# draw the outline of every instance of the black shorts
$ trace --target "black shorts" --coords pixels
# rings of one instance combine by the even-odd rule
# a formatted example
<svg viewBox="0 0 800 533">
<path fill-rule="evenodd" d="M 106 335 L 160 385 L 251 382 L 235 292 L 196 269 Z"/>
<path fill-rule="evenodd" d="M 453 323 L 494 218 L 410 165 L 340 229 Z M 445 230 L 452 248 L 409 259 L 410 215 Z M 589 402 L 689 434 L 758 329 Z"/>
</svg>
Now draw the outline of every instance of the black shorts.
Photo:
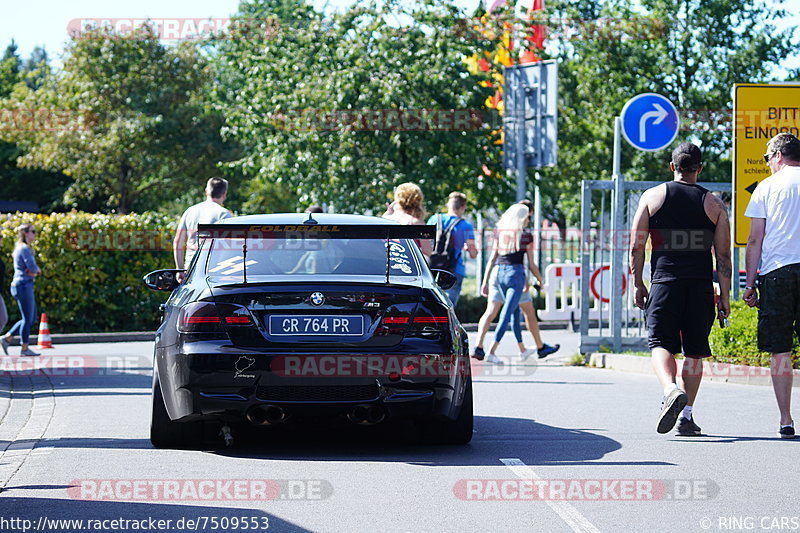
<svg viewBox="0 0 800 533">
<path fill-rule="evenodd" d="M 682 353 L 687 357 L 699 358 L 711 356 L 711 352 L 708 339 L 715 316 L 715 308 L 713 284 L 709 281 L 689 279 L 652 284 L 649 293 L 645 308 L 648 330 L 648 344 L 651 350 L 659 346 L 673 354 Z"/>
<path fill-rule="evenodd" d="M 759 276 L 758 283 L 759 290 L 758 333 L 758 346 L 759 350 L 771 353 L 780 353 L 791 352 L 794 330 L 800 335 L 800 264 L 791 264 Z"/>
</svg>

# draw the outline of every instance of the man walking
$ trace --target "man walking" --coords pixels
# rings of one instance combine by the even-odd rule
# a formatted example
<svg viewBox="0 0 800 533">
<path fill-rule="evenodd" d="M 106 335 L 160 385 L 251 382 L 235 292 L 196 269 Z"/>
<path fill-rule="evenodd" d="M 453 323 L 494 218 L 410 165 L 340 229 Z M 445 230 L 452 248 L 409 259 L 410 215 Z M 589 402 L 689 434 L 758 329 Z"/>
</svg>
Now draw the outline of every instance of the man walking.
<svg viewBox="0 0 800 533">
<path fill-rule="evenodd" d="M 677 433 L 684 436 L 701 435 L 701 430 L 694 421 L 693 408 L 702 377 L 702 359 L 711 355 L 708 338 L 714 319 L 713 272 L 711 250 L 713 244 L 721 294 L 718 303 L 718 318 L 725 319 L 730 312 L 729 294 L 731 279 L 731 265 L 729 223 L 726 209 L 722 201 L 697 184 L 697 178 L 703 167 L 700 148 L 690 143 L 682 143 L 673 151 L 670 166 L 674 176 L 674 181 L 649 189 L 643 193 L 634 219 L 630 261 L 634 277 L 636 306 L 645 309 L 648 328 L 648 345 L 651 350 L 653 366 L 664 391 L 664 400 L 657 426 L 658 433 L 668 433 L 678 420 Z M 647 238 L 651 238 L 651 287 L 649 293 L 642 279 Z M 685 356 L 682 372 L 683 390 L 676 384 L 677 366 L 674 356 L 679 352 Z"/>
<path fill-rule="evenodd" d="M 455 265 L 453 273 L 457 279 L 456 283 L 449 289 L 445 291 L 455 307 L 459 298 L 463 280 L 465 276 L 465 267 L 462 253 L 465 249 L 473 260 L 478 252 L 475 243 L 474 229 L 472 225 L 462 218 L 466 210 L 467 198 L 462 192 L 451 192 L 448 198 L 446 215 L 438 214 L 431 216 L 428 221 L 429 225 L 439 225 L 443 231 L 451 230 L 452 251 L 455 255 Z M 434 253 L 431 257 L 431 262 L 434 267 L 437 259 L 439 233 L 437 230 L 437 240 L 434 244 Z"/>
<path fill-rule="evenodd" d="M 180 220 L 173 243 L 175 267 L 180 270 L 189 267 L 198 247 L 197 230 L 199 224 L 213 224 L 231 216 L 230 212 L 222 206 L 227 196 L 228 184 L 227 180 L 217 177 L 213 177 L 208 180 L 205 190 L 206 200 L 190 207 L 185 211 Z M 181 281 L 183 276 L 179 275 Z"/>
<path fill-rule="evenodd" d="M 800 332 L 800 215 L 800 140 L 792 134 L 781 133 L 769 140 L 764 158 L 773 174 L 760 183 L 754 191 L 745 213 L 752 221 L 746 251 L 746 286 L 743 299 L 751 307 L 759 307 L 757 334 L 759 350 L 771 352 L 771 374 L 773 387 L 780 414 L 779 437 L 789 439 L 796 438 L 790 411 L 792 388 L 792 340 L 794 331 Z"/>
</svg>

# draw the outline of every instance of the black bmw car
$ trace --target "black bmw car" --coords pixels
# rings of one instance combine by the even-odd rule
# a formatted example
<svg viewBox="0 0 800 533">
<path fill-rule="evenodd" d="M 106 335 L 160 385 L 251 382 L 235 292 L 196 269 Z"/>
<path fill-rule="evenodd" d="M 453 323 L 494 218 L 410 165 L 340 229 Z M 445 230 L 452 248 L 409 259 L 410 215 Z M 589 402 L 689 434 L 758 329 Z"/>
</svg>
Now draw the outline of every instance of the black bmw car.
<svg viewBox="0 0 800 533">
<path fill-rule="evenodd" d="M 359 425 L 375 425 L 401 418 L 414 418 L 427 441 L 460 445 L 471 441 L 473 424 L 472 386 L 466 336 L 444 291 L 455 281 L 451 273 L 430 270 L 414 239 L 433 238 L 434 226 L 402 226 L 385 219 L 352 215 L 282 214 L 236 217 L 199 228 L 201 247 L 189 265 L 184 282 L 178 284 L 176 270 L 159 270 L 144 277 L 149 289 L 171 291 L 156 338 L 152 404 L 151 441 L 155 447 L 185 447 L 197 444 L 204 422 L 217 421 L 224 426 L 242 421 L 256 426 L 278 425 L 293 417 L 339 417 Z"/>
</svg>

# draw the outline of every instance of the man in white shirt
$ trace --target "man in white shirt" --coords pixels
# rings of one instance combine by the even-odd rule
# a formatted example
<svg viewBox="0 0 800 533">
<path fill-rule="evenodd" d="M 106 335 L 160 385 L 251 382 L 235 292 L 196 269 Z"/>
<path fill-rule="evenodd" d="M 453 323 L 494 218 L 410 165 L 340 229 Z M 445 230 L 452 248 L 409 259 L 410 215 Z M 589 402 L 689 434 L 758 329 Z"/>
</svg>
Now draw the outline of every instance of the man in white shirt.
<svg viewBox="0 0 800 533">
<path fill-rule="evenodd" d="M 230 212 L 222 206 L 227 196 L 228 184 L 227 180 L 217 177 L 209 178 L 205 190 L 206 200 L 190 207 L 185 211 L 180 220 L 173 243 L 174 257 L 176 268 L 182 270 L 188 266 L 197 250 L 199 243 L 197 237 L 198 224 L 214 224 L 231 216 Z M 179 275 L 181 281 L 183 276 Z"/>
<path fill-rule="evenodd" d="M 744 214 L 752 220 L 746 251 L 746 286 L 743 299 L 751 307 L 759 307 L 758 330 L 758 349 L 772 353 L 771 372 L 773 387 L 780 413 L 779 437 L 794 438 L 795 434 L 790 409 L 792 389 L 792 343 L 794 331 L 800 331 L 800 215 L 800 139 L 789 133 L 781 133 L 769 140 L 764 158 L 773 174 L 757 186 Z M 756 294 L 756 277 L 758 273 L 758 294 Z"/>
</svg>

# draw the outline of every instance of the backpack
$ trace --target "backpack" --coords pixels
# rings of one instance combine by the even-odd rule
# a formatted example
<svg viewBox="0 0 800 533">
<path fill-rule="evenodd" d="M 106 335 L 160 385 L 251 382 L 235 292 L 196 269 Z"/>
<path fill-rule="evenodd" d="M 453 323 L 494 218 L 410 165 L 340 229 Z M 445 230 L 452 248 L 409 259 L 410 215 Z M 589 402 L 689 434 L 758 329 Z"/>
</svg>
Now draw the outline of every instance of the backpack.
<svg viewBox="0 0 800 533">
<path fill-rule="evenodd" d="M 455 250 L 455 242 L 452 235 L 455 227 L 462 218 L 456 217 L 445 229 L 443 226 L 443 218 L 440 213 L 437 217 L 436 228 L 436 234 L 433 251 L 429 259 L 429 264 L 431 268 L 443 270 L 454 273 L 460 257 L 460 250 Z"/>
</svg>

